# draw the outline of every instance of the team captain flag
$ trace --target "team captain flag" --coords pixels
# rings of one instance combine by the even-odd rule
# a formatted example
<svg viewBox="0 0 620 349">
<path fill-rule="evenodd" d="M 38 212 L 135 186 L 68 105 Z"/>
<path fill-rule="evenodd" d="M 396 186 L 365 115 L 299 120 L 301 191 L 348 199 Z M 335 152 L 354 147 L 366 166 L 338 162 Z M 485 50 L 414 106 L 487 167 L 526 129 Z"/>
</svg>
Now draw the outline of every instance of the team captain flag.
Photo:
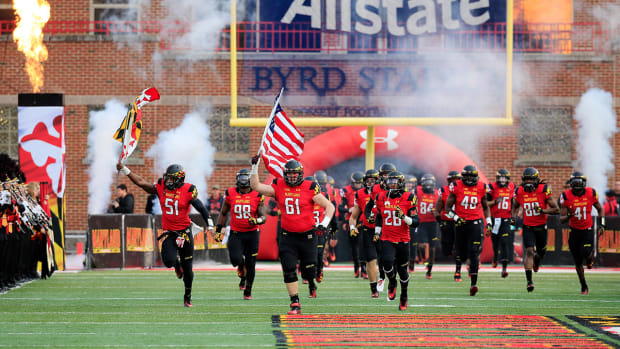
<svg viewBox="0 0 620 349">
<path fill-rule="evenodd" d="M 279 102 L 283 89 L 282 89 L 276 98 L 270 118 L 266 126 L 265 131 L 259 152 L 262 152 L 262 158 L 268 171 L 274 176 L 279 177 L 283 177 L 283 168 L 286 162 L 292 158 L 298 160 L 303 151 L 304 143 L 304 136 L 295 126 L 282 109 Z"/>
<path fill-rule="evenodd" d="M 113 137 L 124 145 L 120 158 L 121 163 L 124 163 L 125 161 L 137 147 L 142 128 L 141 113 L 141 108 L 145 105 L 152 101 L 158 100 L 160 96 L 157 90 L 153 87 L 143 90 L 142 94 L 136 98 L 130 107 L 118 130 L 115 133 Z"/>
</svg>

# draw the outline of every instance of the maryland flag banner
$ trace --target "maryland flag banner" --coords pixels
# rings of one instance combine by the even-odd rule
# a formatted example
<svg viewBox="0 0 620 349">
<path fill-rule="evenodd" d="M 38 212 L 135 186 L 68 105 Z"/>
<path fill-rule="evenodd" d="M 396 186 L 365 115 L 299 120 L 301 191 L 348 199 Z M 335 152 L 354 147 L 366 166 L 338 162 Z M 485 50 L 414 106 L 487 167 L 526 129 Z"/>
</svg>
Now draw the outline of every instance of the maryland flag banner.
<svg viewBox="0 0 620 349">
<path fill-rule="evenodd" d="M 112 137 L 123 144 L 122 152 L 120 158 L 120 163 L 125 163 L 126 160 L 137 147 L 142 127 L 141 112 L 141 108 L 145 105 L 160 98 L 158 91 L 153 87 L 143 90 L 141 95 L 137 97 L 129 108 L 127 114 L 123 120 L 120 127 Z"/>
</svg>

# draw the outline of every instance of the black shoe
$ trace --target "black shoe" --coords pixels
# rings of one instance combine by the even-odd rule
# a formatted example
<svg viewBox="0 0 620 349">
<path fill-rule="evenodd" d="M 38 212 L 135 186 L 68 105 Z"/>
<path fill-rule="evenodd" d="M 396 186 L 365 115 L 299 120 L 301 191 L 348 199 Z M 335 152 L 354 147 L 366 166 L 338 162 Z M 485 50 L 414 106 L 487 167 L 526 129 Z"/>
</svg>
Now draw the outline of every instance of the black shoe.
<svg viewBox="0 0 620 349">
<path fill-rule="evenodd" d="M 533 292 L 535 287 L 534 286 L 533 282 L 529 282 L 527 286 L 527 291 L 529 292 Z"/>
<path fill-rule="evenodd" d="M 390 301 L 391 301 L 395 299 L 396 293 L 397 283 L 395 282 L 392 286 L 392 283 L 390 281 L 388 285 L 388 289 L 387 300 Z"/>
<path fill-rule="evenodd" d="M 309 288 L 309 298 L 316 298 L 317 294 L 317 288 L 315 287 L 313 288 Z"/>
<path fill-rule="evenodd" d="M 184 298 L 184 306 L 186 307 L 190 307 L 190 308 L 192 307 L 191 296 L 185 295 Z"/>
<path fill-rule="evenodd" d="M 399 310 L 402 311 L 406 310 L 407 308 L 407 297 L 405 296 L 406 297 L 401 296 L 400 299 L 399 306 Z"/>
<path fill-rule="evenodd" d="M 239 289 L 241 290 L 245 290 L 246 286 L 245 288 L 246 282 L 246 278 L 244 277 L 242 278 L 241 279 L 239 285 Z"/>
</svg>

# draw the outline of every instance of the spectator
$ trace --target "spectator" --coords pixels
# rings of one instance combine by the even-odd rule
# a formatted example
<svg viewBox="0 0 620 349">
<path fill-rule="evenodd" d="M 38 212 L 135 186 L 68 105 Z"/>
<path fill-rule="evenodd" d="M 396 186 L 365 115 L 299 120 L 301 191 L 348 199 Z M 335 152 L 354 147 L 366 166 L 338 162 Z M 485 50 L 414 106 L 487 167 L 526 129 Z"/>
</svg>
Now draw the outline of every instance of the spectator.
<svg viewBox="0 0 620 349">
<path fill-rule="evenodd" d="M 224 202 L 224 198 L 221 194 L 219 185 L 213 185 L 212 190 L 207 202 L 207 209 L 211 218 L 215 221 L 218 217 L 221 211 Z"/>
<path fill-rule="evenodd" d="M 117 186 L 117 197 L 112 203 L 109 209 L 108 208 L 108 213 L 134 213 L 134 198 L 133 194 L 129 193 L 126 184 L 121 184 Z"/>
<path fill-rule="evenodd" d="M 612 190 L 608 190 L 604 193 L 606 197 L 603 205 L 605 216 L 618 216 L 619 210 L 618 201 L 617 203 L 616 193 Z"/>
</svg>

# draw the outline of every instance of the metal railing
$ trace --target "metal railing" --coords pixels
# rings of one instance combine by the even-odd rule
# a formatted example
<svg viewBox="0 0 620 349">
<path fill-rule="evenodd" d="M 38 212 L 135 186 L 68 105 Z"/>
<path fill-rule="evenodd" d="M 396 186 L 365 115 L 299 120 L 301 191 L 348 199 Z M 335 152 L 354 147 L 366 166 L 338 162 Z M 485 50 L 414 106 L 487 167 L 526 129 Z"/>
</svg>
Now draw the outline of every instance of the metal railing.
<svg viewBox="0 0 620 349">
<path fill-rule="evenodd" d="M 376 35 L 369 35 L 352 32 L 339 32 L 322 30 L 311 28 L 309 23 L 251 22 L 238 22 L 237 31 L 237 50 L 243 52 L 262 52 L 267 53 L 288 52 L 353 53 L 377 53 L 381 54 L 426 52 L 433 51 L 479 51 L 483 50 L 498 51 L 505 50 L 506 40 L 506 23 L 490 23 L 472 29 L 444 30 L 433 34 L 397 36 L 391 35 L 385 29 Z M 514 52 L 531 52 L 561 54 L 576 52 L 608 52 L 609 33 L 601 28 L 600 23 L 583 23 L 527 24 L 515 23 L 514 28 Z M 44 28 L 45 35 L 134 35 L 145 34 L 158 35 L 161 50 L 189 50 L 180 38 L 191 31 L 190 23 L 162 21 L 49 21 Z M 230 27 L 220 30 L 215 47 L 215 52 L 225 52 L 230 50 Z M 0 34 L 10 34 L 15 28 L 15 21 L 0 21 Z"/>
</svg>

